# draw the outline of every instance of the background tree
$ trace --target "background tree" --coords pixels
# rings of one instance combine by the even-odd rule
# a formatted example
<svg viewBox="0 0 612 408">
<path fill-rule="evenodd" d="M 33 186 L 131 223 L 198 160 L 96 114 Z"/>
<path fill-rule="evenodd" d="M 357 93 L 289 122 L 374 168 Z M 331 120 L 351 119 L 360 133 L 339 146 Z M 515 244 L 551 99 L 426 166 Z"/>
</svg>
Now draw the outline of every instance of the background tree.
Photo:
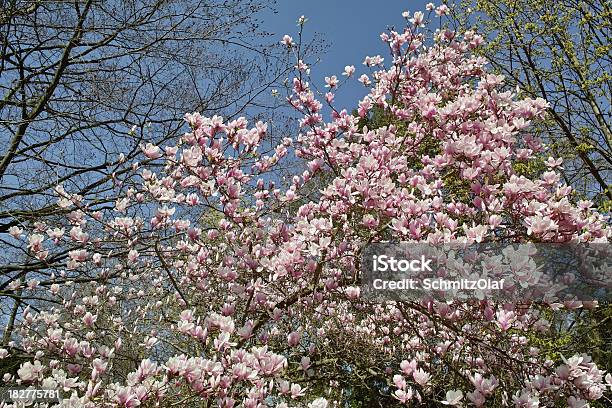
<svg viewBox="0 0 612 408">
<path fill-rule="evenodd" d="M 499 1 L 481 0 L 468 0 L 456 3 L 455 13 L 455 25 L 473 27 L 487 38 L 486 45 L 481 50 L 497 72 L 505 75 L 509 89 L 518 89 L 519 94 L 545 98 L 550 104 L 547 119 L 535 125 L 534 130 L 550 147 L 552 153 L 564 159 L 562 174 L 568 184 L 572 185 L 584 196 L 594 199 L 603 208 L 610 210 L 612 170 L 611 77 L 612 58 L 610 40 L 611 35 L 612 9 L 610 2 L 603 0 L 503 0 Z"/>
<path fill-rule="evenodd" d="M 0 40 L 2 44 L 0 70 L 2 144 L 0 175 L 2 182 L 0 231 L 5 232 L 12 225 L 58 210 L 47 201 L 50 187 L 60 182 L 72 191 L 85 197 L 98 197 L 115 173 L 122 170 L 118 152 L 124 153 L 126 162 L 132 158 L 140 143 L 147 141 L 157 142 L 174 137 L 180 132 L 182 112 L 198 110 L 231 116 L 242 112 L 256 102 L 263 102 L 261 96 L 270 84 L 279 78 L 286 66 L 266 47 L 264 33 L 258 27 L 257 14 L 268 2 L 257 0 L 239 0 L 206 2 L 190 0 L 68 1 L 12 1 L 2 1 Z"/>
</svg>

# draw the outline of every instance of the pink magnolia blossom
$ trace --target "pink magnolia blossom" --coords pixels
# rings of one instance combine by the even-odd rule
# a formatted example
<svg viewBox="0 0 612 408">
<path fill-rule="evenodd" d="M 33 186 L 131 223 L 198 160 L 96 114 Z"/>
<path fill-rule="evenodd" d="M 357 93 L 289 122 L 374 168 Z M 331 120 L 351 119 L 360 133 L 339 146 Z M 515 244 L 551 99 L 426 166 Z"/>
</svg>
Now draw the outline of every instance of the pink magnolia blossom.
<svg viewBox="0 0 612 408">
<path fill-rule="evenodd" d="M 336 76 L 335 75 L 330 77 L 325 77 L 325 81 L 326 83 L 325 87 L 334 89 L 333 88 L 337 87 L 338 83 L 338 80 Z"/>
<path fill-rule="evenodd" d="M 145 144 L 147 145 L 141 146 L 141 148 L 146 157 L 150 159 L 156 159 L 161 157 L 162 156 L 161 149 L 157 146 L 154 145 L 150 143 Z"/>
<path fill-rule="evenodd" d="M 294 44 L 292 37 L 288 35 L 284 35 L 282 39 L 281 43 L 287 46 L 288 47 L 292 47 Z"/>
<path fill-rule="evenodd" d="M 450 390 L 452 391 L 447 391 L 446 394 L 445 400 L 441 401 L 442 404 L 445 405 L 457 406 L 461 404 L 461 400 L 463 399 L 463 394 L 461 390 Z"/>
<path fill-rule="evenodd" d="M 342 75 L 349 77 L 351 77 L 355 72 L 355 67 L 352 65 L 347 65 L 346 67 L 345 65 L 344 71 Z"/>
<path fill-rule="evenodd" d="M 9 234 L 15 238 L 18 239 L 20 238 L 22 233 L 23 233 L 23 229 L 20 228 L 16 226 L 11 226 L 8 231 L 9 231 Z"/>
</svg>

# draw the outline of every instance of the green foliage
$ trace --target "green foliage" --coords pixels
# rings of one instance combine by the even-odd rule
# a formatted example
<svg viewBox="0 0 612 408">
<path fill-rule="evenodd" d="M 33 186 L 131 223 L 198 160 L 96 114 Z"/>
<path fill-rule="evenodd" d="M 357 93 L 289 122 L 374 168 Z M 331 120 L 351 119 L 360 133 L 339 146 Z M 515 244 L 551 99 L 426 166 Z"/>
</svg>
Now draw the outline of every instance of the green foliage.
<svg viewBox="0 0 612 408">
<path fill-rule="evenodd" d="M 522 176 L 533 179 L 536 178 L 544 172 L 547 168 L 544 161 L 543 157 L 538 156 L 528 160 L 518 161 L 513 164 L 513 168 L 517 175 Z"/>
<path fill-rule="evenodd" d="M 612 132 L 610 98 L 612 91 L 610 30 L 612 26 L 612 8 L 608 0 L 585 1 L 581 0 L 463 0 L 456 6 L 454 17 L 456 25 L 463 29 L 474 28 L 486 37 L 486 44 L 477 51 L 488 58 L 496 72 L 505 75 L 508 89 L 519 90 L 520 95 L 545 98 L 551 105 L 549 119 L 535 125 L 535 134 L 543 139 L 551 148 L 551 153 L 564 159 L 567 164 L 563 169 L 564 177 L 579 193 L 580 197 L 593 199 L 601 211 L 609 210 L 612 193 L 608 188 L 612 177 Z M 528 172 L 527 168 L 519 166 L 520 172 Z"/>
<path fill-rule="evenodd" d="M 579 349 L 586 350 L 590 353 L 594 361 L 596 361 L 601 370 L 612 371 L 612 338 L 609 333 L 612 333 L 612 305 L 606 305 L 590 311 L 584 311 L 582 318 L 576 322 L 578 326 L 577 331 L 578 335 L 576 340 L 579 345 Z"/>
</svg>

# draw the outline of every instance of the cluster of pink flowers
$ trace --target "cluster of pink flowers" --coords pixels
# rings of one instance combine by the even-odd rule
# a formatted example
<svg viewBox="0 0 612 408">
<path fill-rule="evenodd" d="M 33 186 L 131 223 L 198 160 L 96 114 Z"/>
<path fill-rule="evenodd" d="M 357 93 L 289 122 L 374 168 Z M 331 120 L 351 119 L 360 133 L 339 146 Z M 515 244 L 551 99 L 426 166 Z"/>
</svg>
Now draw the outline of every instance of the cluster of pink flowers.
<svg viewBox="0 0 612 408">
<path fill-rule="evenodd" d="M 434 403 L 481 406 L 491 402 L 522 408 L 564 403 L 576 408 L 601 397 L 612 385 L 612 378 L 585 356 L 571 356 L 564 362 L 549 360 L 545 351 L 530 343 L 530 336 L 550 329 L 543 308 L 495 304 L 489 301 L 469 303 L 423 301 L 374 303 L 362 299 L 358 286 L 361 249 L 369 243 L 390 239 L 436 243 L 461 240 L 468 243 L 489 241 L 606 242 L 611 234 L 606 217 L 593 210 L 589 202 L 572 203 L 572 188 L 560 184 L 556 159 L 546 161 L 549 170 L 532 179 L 516 173 L 514 164 L 541 154 L 546 148 L 527 132 L 532 121 L 542 117 L 548 105 L 543 99 L 516 99 L 512 92 L 502 90 L 503 78 L 486 72 L 486 61 L 470 52 L 483 41 L 477 34 L 437 30 L 430 46 L 420 29 L 425 17 L 419 12 L 407 16 L 409 26 L 402 32 L 391 31 L 380 36 L 391 51 L 391 66 L 385 68 L 382 56 L 367 57 L 364 63 L 372 71 L 357 78 L 371 91 L 358 103 L 356 116 L 330 106 L 339 82 L 336 76 L 325 78 L 329 93 L 319 96 L 301 74 L 293 80 L 289 103 L 302 114 L 300 135 L 267 146 L 267 124 L 189 114 L 184 117 L 191 129 L 173 146 L 142 145 L 145 164 L 134 163 L 111 209 L 91 210 L 90 204 L 58 187 L 58 204 L 69 211 L 65 220 L 12 228 L 10 232 L 36 262 L 54 264 L 32 282 L 14 281 L 8 289 L 38 297 L 37 306 L 24 310 L 9 349 L 0 349 L 0 359 L 13 355 L 28 358 L 15 374 L 3 374 L 5 383 L 61 388 L 67 393 L 61 407 L 133 406 L 171 401 L 185 405 L 207 399 L 222 407 L 305 406 L 323 408 L 342 398 L 342 384 L 356 371 L 386 379 L 388 395 L 403 404 Z M 303 159 L 307 167 L 282 183 L 276 171 Z M 332 179 L 313 200 L 309 185 L 326 172 Z M 371 129 L 362 124 L 377 111 L 389 121 L 386 126 Z M 288 35 L 281 42 L 290 49 L 300 46 Z M 345 67 L 346 80 L 356 77 L 354 66 Z M 447 7 L 427 8 L 443 16 Z M 331 118 L 325 121 L 325 106 L 331 107 Z"/>
</svg>

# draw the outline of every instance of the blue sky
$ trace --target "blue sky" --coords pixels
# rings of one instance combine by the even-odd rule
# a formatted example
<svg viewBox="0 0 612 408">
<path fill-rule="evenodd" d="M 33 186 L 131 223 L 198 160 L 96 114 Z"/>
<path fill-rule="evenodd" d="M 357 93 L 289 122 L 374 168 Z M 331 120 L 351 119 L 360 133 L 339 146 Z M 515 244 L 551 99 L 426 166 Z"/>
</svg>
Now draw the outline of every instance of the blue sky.
<svg viewBox="0 0 612 408">
<path fill-rule="evenodd" d="M 310 41 L 316 33 L 326 40 L 329 47 L 317 66 L 312 69 L 311 76 L 319 88 L 323 89 L 325 76 L 337 75 L 340 79 L 345 65 L 355 65 L 357 77 L 363 73 L 367 72 L 362 63 L 365 56 L 379 54 L 388 60 L 388 51 L 378 36 L 389 26 L 404 27 L 404 20 L 401 15 L 402 11 L 424 11 L 426 1 L 388 0 L 307 0 L 303 1 L 285 0 L 278 0 L 276 7 L 277 14 L 269 12 L 263 15 L 264 28 L 270 32 L 275 33 L 279 41 L 285 33 L 297 38 L 298 28 L 295 22 L 301 14 L 308 18 L 305 28 L 305 38 Z M 368 92 L 358 81 L 352 80 L 336 94 L 335 107 L 346 108 L 350 111 L 357 106 L 357 102 Z"/>
</svg>

